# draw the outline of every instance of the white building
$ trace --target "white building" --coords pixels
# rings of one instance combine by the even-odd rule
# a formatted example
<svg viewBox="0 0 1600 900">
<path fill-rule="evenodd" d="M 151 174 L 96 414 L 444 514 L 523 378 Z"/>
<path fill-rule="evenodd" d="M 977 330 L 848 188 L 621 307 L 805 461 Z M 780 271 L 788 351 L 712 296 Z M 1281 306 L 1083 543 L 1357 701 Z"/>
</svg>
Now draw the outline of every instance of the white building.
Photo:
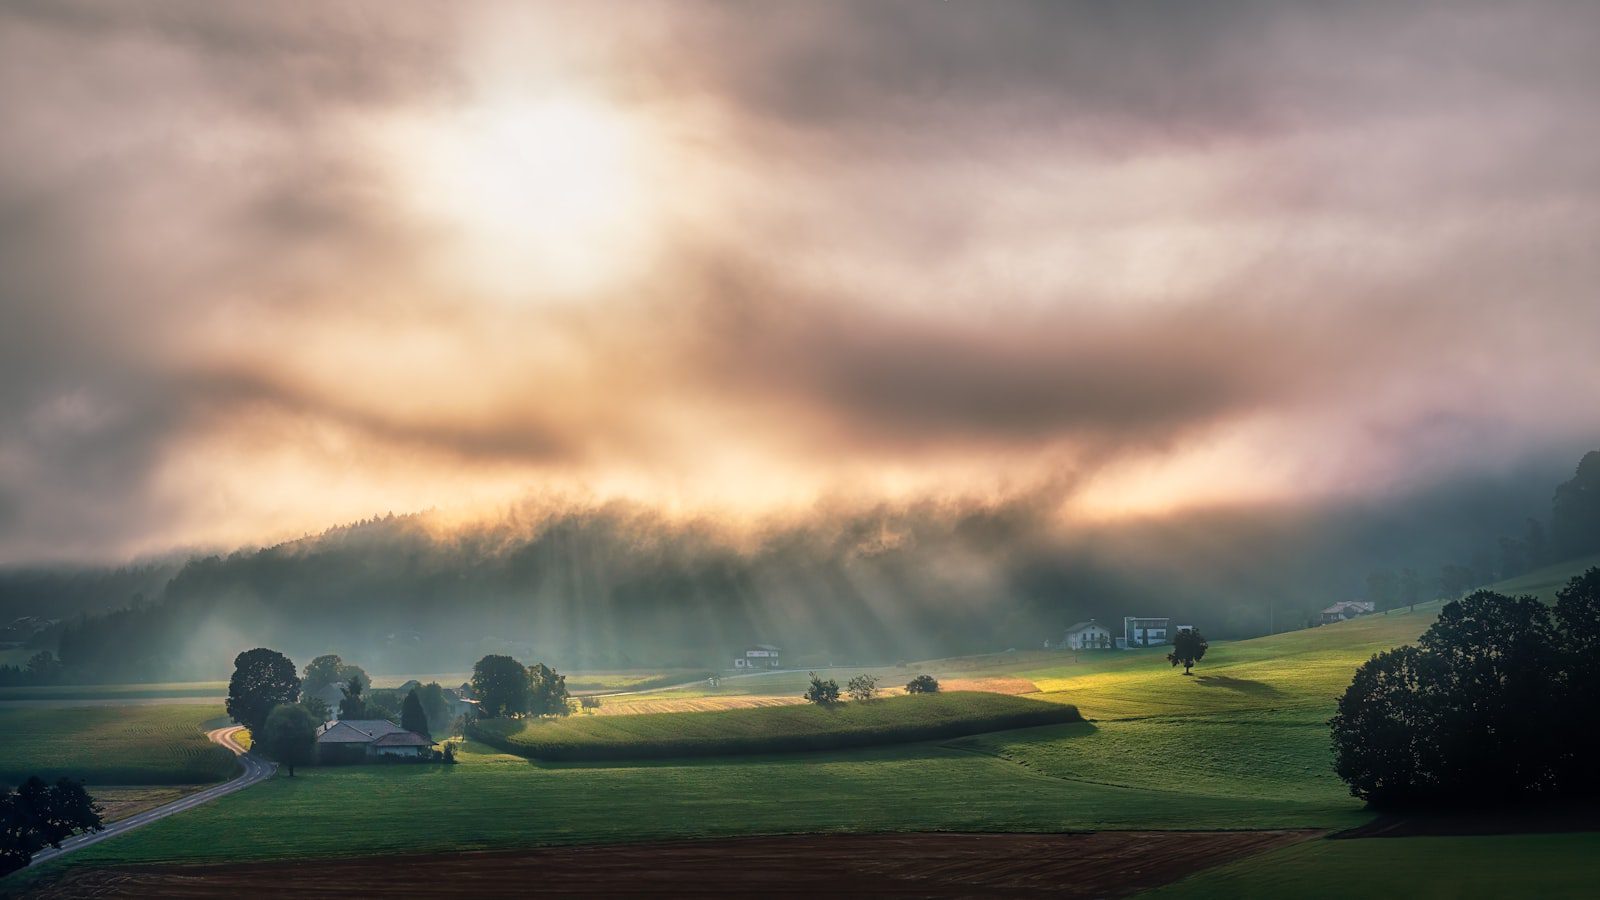
<svg viewBox="0 0 1600 900">
<path fill-rule="evenodd" d="M 1118 647 L 1130 648 L 1163 645 L 1169 643 L 1170 617 L 1124 617 L 1124 634 L 1118 641 Z"/>
<path fill-rule="evenodd" d="M 1084 622 L 1076 623 L 1066 630 L 1061 641 L 1052 645 L 1050 642 L 1046 642 L 1046 648 L 1078 650 L 1087 649 L 1104 649 L 1113 646 L 1112 636 L 1109 630 L 1098 624 L 1094 619 Z"/>
<path fill-rule="evenodd" d="M 775 669 L 780 667 L 780 648 L 772 645 L 760 644 L 748 648 L 740 655 L 735 657 L 732 668 L 739 669 Z"/>
</svg>

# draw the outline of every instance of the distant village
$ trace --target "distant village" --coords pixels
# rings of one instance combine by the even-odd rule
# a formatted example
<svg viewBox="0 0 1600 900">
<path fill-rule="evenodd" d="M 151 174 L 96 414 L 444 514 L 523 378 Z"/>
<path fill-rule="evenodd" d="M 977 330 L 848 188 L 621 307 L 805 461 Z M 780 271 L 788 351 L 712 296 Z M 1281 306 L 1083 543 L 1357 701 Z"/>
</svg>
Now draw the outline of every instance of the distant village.
<svg viewBox="0 0 1600 900">
<path fill-rule="evenodd" d="M 1092 619 L 1076 623 L 1067 628 L 1059 640 L 1044 640 L 1044 650 L 1130 649 L 1168 645 L 1176 635 L 1194 629 L 1193 625 L 1186 624 L 1172 625 L 1170 617 L 1151 617 L 1129 616 L 1122 619 L 1120 635 L 1114 635 L 1111 630 Z M 1372 601 L 1351 600 L 1336 603 L 1320 611 L 1318 618 L 1312 625 L 1331 624 L 1374 613 L 1377 605 Z"/>
</svg>

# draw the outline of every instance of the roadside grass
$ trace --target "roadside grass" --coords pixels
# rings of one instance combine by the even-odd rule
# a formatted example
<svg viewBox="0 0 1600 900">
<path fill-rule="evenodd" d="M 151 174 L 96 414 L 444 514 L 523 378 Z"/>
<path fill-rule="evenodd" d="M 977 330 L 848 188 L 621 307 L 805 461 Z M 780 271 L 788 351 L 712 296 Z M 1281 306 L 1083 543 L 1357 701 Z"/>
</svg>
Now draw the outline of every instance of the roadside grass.
<svg viewBox="0 0 1600 900">
<path fill-rule="evenodd" d="M 1359 810 L 1295 801 L 1154 792 L 1042 776 L 1005 760 L 925 743 L 835 753 L 702 759 L 625 765 L 536 763 L 468 741 L 456 766 L 368 766 L 301 769 L 293 779 L 283 776 L 79 852 L 59 865 L 220 861 L 470 850 L 577 843 L 611 843 L 766 834 L 946 831 L 1040 831 L 1156 829 L 1345 828 L 1368 820 Z M 352 821 L 404 823 L 393 827 L 351 827 Z"/>
<path fill-rule="evenodd" d="M 189 705 L 167 706 L 52 708 L 0 708 L 0 784 L 14 785 L 34 774 L 50 780 L 67 777 L 101 785 L 150 785 L 195 784 L 224 780 L 234 774 L 238 766 L 231 752 L 207 741 L 200 722 L 217 715 L 219 710 Z"/>
<path fill-rule="evenodd" d="M 808 704 L 687 713 L 665 713 L 624 716 L 577 716 L 558 719 L 491 720 L 471 726 L 471 736 L 511 753 L 543 760 L 655 759 L 676 757 L 829 750 L 940 739 L 1014 728 L 1079 721 L 1078 712 L 1070 706 L 1005 695 L 970 692 L 952 692 L 842 703 L 831 707 Z"/>
<path fill-rule="evenodd" d="M 1503 898 L 1507 897 L 1584 898 L 1596 896 L 1594 857 L 1600 854 L 1600 833 L 1384 838 L 1310 841 L 1205 871 L 1141 896 L 1155 900 L 1200 900 L 1245 897 L 1292 897 L 1304 900 L 1403 895 L 1410 898 Z"/>
</svg>

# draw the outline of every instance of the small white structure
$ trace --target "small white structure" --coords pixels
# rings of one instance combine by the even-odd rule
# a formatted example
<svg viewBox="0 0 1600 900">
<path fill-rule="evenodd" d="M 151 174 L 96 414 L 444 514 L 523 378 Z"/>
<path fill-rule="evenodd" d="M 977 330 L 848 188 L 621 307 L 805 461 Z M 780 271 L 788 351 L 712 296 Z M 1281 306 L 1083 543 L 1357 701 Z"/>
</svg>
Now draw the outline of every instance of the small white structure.
<svg viewBox="0 0 1600 900">
<path fill-rule="evenodd" d="M 1110 631 L 1099 624 L 1093 619 L 1073 625 L 1066 630 L 1061 641 L 1054 644 L 1046 642 L 1046 649 L 1074 650 L 1093 649 L 1106 649 L 1114 646 Z"/>
<path fill-rule="evenodd" d="M 1155 646 L 1169 643 L 1169 630 L 1170 617 L 1124 617 L 1124 632 L 1118 643 L 1118 647 L 1129 648 Z"/>
<path fill-rule="evenodd" d="M 1320 624 L 1329 624 L 1354 618 L 1360 616 L 1375 613 L 1375 603 L 1368 601 L 1341 601 L 1321 611 Z"/>
<path fill-rule="evenodd" d="M 759 644 L 748 648 L 733 660 L 733 669 L 776 669 L 780 667 L 780 648 L 766 644 Z"/>
</svg>

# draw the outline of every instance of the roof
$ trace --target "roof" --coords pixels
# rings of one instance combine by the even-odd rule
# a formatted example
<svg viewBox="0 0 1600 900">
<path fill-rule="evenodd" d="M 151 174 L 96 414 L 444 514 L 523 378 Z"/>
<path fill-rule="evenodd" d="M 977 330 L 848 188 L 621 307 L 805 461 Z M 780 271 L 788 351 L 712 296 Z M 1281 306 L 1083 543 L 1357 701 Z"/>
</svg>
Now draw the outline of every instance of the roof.
<svg viewBox="0 0 1600 900">
<path fill-rule="evenodd" d="M 757 644 L 748 649 L 755 649 L 771 651 L 780 651 L 781 648 L 768 644 Z"/>
<path fill-rule="evenodd" d="M 1067 628 L 1065 633 L 1069 635 L 1084 631 L 1090 628 L 1099 628 L 1105 631 L 1104 626 L 1102 626 L 1093 619 L 1087 621 L 1077 623 Z"/>
<path fill-rule="evenodd" d="M 386 720 L 335 720 L 324 724 L 318 731 L 316 739 L 318 743 L 373 743 L 385 736 L 396 734 L 413 734 Z"/>
<path fill-rule="evenodd" d="M 1323 613 L 1338 613 L 1346 611 L 1348 609 L 1354 609 L 1366 612 L 1371 612 L 1375 611 L 1375 603 L 1370 601 L 1341 601 L 1322 610 Z"/>
<path fill-rule="evenodd" d="M 371 743 L 375 746 L 431 746 L 432 742 L 427 738 L 412 731 L 401 731 L 381 736 Z"/>
</svg>

